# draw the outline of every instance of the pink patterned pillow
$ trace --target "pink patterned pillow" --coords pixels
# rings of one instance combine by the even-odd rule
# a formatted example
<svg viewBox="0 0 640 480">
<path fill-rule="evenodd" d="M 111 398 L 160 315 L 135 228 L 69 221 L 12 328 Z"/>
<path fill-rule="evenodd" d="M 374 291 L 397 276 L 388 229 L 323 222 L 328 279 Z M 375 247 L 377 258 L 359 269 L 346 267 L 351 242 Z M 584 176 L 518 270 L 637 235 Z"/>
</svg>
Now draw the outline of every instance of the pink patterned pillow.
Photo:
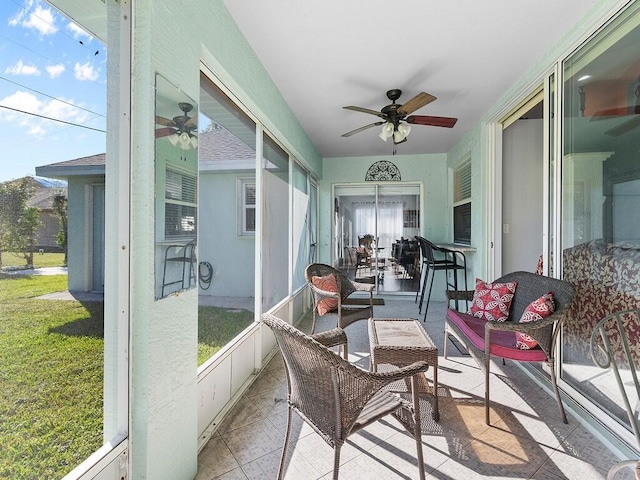
<svg viewBox="0 0 640 480">
<path fill-rule="evenodd" d="M 555 306 L 553 296 L 553 292 L 549 292 L 529 304 L 526 308 L 520 320 L 520 323 L 525 323 L 540 320 L 549 316 L 554 312 Z M 539 344 L 531 337 L 523 333 L 515 332 L 516 338 L 516 347 L 523 350 L 534 349 Z"/>
<path fill-rule="evenodd" d="M 473 301 L 470 311 L 473 316 L 490 321 L 498 321 L 503 322 L 508 318 L 510 306 L 517 286 L 517 282 L 499 283 L 487 283 L 476 277 L 476 286 L 474 294 Z"/>
<path fill-rule="evenodd" d="M 313 285 L 322 290 L 330 292 L 337 293 L 338 289 L 337 283 L 334 275 L 330 274 L 325 276 L 312 276 L 312 281 Z M 324 315 L 329 312 L 335 310 L 338 306 L 338 298 L 324 298 L 318 302 L 317 311 L 320 316 Z"/>
</svg>

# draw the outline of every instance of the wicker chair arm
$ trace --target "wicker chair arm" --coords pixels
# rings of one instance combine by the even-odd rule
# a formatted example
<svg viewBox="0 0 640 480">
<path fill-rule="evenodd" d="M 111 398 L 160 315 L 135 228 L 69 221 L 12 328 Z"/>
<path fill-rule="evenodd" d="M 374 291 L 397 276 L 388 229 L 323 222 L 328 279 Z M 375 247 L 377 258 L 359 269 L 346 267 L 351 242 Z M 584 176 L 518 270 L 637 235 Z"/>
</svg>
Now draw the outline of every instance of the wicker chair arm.
<svg viewBox="0 0 640 480">
<path fill-rule="evenodd" d="M 362 291 L 371 292 L 374 290 L 375 286 L 374 284 L 369 284 L 353 281 L 351 279 L 351 283 L 356 290 L 358 291 Z"/>
<path fill-rule="evenodd" d="M 318 342 L 328 348 L 340 345 L 347 344 L 347 338 L 346 334 L 343 329 L 339 328 L 334 329 L 312 335 L 310 337 Z"/>
<path fill-rule="evenodd" d="M 377 379 L 382 380 L 386 383 L 391 383 L 414 375 L 421 372 L 426 372 L 430 364 L 426 361 L 418 361 L 400 368 L 385 372 L 368 372 L 368 375 Z"/>
<path fill-rule="evenodd" d="M 517 331 L 525 334 L 532 331 L 543 328 L 555 323 L 558 320 L 562 318 L 562 315 L 553 314 L 548 317 L 539 320 L 523 323 L 519 323 L 508 321 L 503 322 L 489 321 L 485 324 L 485 331 L 489 330 L 504 331 Z"/>
<path fill-rule="evenodd" d="M 475 291 L 471 290 L 463 291 L 465 290 L 446 290 L 447 303 L 454 300 L 472 301 Z"/>
<path fill-rule="evenodd" d="M 321 289 L 312 284 L 308 284 L 314 294 L 318 295 L 322 297 L 326 297 L 339 299 L 340 297 L 339 293 L 337 292 L 332 292 L 324 290 Z"/>
</svg>

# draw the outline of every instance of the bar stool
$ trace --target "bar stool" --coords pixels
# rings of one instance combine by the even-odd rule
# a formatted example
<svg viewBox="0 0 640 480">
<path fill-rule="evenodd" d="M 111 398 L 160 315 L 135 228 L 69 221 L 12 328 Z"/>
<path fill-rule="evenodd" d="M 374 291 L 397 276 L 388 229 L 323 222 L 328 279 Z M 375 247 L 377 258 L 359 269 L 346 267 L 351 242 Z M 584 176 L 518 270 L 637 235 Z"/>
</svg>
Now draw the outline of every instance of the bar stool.
<svg viewBox="0 0 640 480">
<path fill-rule="evenodd" d="M 425 309 L 423 321 L 426 321 L 427 312 L 433 285 L 433 281 L 436 271 L 445 271 L 447 290 L 451 287 L 455 290 L 458 290 L 458 270 L 464 270 L 464 276 L 465 290 L 468 289 L 466 270 L 466 258 L 464 253 L 454 250 L 438 247 L 431 242 L 424 238 L 416 236 L 416 238 L 420 244 L 423 257 L 423 265 L 426 273 L 423 277 L 419 307 L 419 312 L 421 314 L 427 282 L 429 278 L 429 272 L 432 271 Z M 453 283 L 449 282 L 448 274 L 449 270 L 453 271 Z M 441 257 L 437 258 L 434 252 L 442 253 Z"/>
<path fill-rule="evenodd" d="M 165 288 L 172 285 L 180 284 L 180 289 L 188 288 L 196 284 L 196 241 L 195 239 L 185 244 L 167 245 L 165 252 L 162 286 L 162 297 L 165 297 Z M 170 263 L 182 265 L 182 269 L 178 268 L 174 271 L 169 272 L 169 277 L 173 273 L 175 278 L 175 273 L 182 274 L 176 279 L 167 279 L 167 268 Z"/>
</svg>

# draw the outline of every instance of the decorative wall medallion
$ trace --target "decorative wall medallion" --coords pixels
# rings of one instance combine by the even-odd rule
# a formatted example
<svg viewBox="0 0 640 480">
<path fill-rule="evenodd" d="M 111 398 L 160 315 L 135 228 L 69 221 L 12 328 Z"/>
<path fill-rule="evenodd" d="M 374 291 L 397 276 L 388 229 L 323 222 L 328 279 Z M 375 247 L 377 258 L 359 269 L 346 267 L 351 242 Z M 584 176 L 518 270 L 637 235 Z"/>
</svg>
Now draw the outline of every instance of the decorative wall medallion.
<svg viewBox="0 0 640 480">
<path fill-rule="evenodd" d="M 396 165 L 388 161 L 379 161 L 371 165 L 366 174 L 365 181 L 401 181 L 401 175 L 399 170 Z"/>
</svg>

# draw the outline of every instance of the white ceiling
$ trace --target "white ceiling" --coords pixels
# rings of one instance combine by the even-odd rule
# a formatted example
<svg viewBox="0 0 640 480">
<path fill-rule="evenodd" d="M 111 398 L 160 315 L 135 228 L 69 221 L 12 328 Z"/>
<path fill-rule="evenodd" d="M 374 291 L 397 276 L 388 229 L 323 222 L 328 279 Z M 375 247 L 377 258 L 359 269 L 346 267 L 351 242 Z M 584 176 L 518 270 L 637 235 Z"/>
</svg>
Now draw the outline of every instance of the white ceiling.
<svg viewBox="0 0 640 480">
<path fill-rule="evenodd" d="M 224 0 L 227 7 L 282 94 L 323 157 L 341 157 L 391 154 L 393 145 L 378 138 L 379 126 L 343 139 L 341 134 L 376 121 L 377 116 L 346 110 L 342 106 L 353 105 L 378 110 L 389 103 L 385 92 L 396 87 L 404 91 L 399 104 L 423 90 L 439 98 L 414 114 L 457 117 L 459 121 L 453 129 L 414 125 L 407 142 L 397 146 L 397 154 L 444 153 L 458 142 L 515 81 L 531 68 L 547 52 L 596 4 L 597 0 L 407 0 L 393 2 L 377 0 Z"/>
</svg>

